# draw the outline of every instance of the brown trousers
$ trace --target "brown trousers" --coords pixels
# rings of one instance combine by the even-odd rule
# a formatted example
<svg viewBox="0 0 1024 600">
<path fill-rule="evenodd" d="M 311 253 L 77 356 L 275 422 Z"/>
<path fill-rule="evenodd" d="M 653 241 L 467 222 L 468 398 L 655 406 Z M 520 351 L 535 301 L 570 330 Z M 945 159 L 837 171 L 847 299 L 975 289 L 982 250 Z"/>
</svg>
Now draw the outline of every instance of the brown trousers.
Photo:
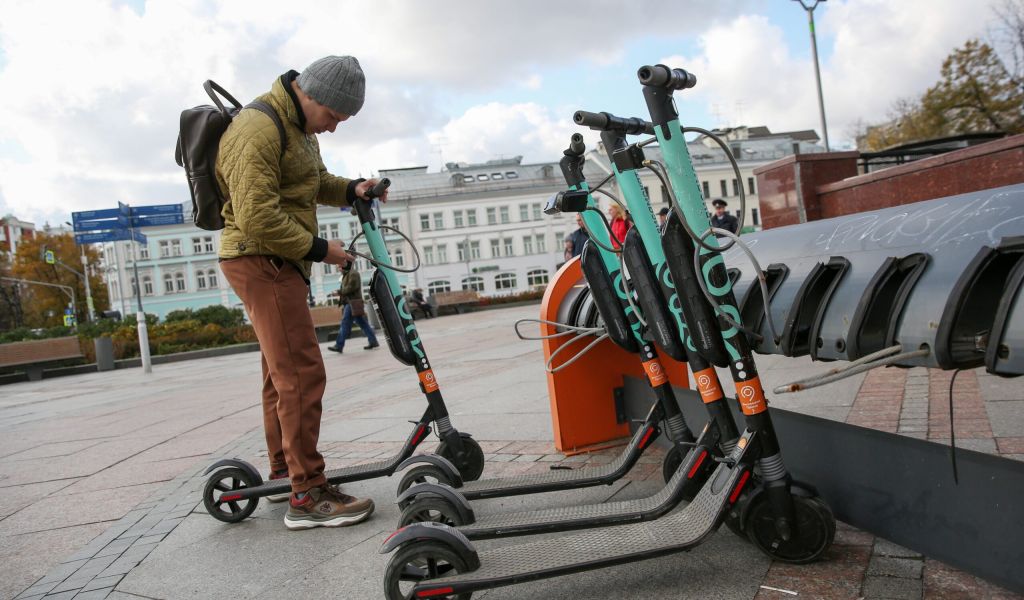
<svg viewBox="0 0 1024 600">
<path fill-rule="evenodd" d="M 221 270 L 237 295 L 241 298 L 260 344 L 263 377 L 262 394 L 266 440 L 271 469 L 275 471 L 288 469 L 293 492 L 301 492 L 325 484 L 323 456 L 317 450 L 322 410 L 322 398 L 326 385 L 326 374 L 311 315 L 307 303 L 307 284 L 295 267 L 276 258 L 264 256 L 246 256 L 222 261 Z"/>
</svg>

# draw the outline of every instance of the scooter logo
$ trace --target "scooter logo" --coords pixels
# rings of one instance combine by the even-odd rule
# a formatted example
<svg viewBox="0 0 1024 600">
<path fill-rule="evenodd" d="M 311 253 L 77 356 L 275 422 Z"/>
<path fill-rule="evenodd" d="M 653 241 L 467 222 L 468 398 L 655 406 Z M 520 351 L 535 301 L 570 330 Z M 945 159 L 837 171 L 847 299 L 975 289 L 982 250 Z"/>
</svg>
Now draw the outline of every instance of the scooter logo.
<svg viewBox="0 0 1024 600">
<path fill-rule="evenodd" d="M 748 381 L 742 382 L 736 382 L 737 395 L 744 414 L 750 416 L 758 414 L 767 410 L 767 404 L 758 376 Z"/>
<path fill-rule="evenodd" d="M 431 369 L 428 369 L 419 373 L 419 377 L 426 393 L 430 393 L 438 390 L 439 388 L 434 375 Z"/>
<path fill-rule="evenodd" d="M 720 399 L 724 396 L 713 367 L 709 367 L 694 374 L 697 387 L 702 399 L 706 404 Z"/>
<path fill-rule="evenodd" d="M 656 358 L 642 363 L 651 385 L 656 387 L 663 384 L 668 380 L 660 362 Z"/>
</svg>

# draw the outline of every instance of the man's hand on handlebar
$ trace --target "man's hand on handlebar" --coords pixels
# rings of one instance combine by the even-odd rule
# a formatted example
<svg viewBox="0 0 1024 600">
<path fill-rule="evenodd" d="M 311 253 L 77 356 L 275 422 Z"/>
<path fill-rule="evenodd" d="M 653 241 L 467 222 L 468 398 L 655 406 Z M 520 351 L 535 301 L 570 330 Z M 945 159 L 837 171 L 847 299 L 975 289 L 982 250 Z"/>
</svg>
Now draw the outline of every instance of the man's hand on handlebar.
<svg viewBox="0 0 1024 600">
<path fill-rule="evenodd" d="M 372 178 L 359 183 L 356 187 L 356 195 L 361 198 L 367 199 L 367 192 L 379 183 L 380 179 Z M 386 203 L 388 198 L 388 192 L 386 188 L 383 193 L 378 198 L 382 203 Z"/>
<path fill-rule="evenodd" d="M 340 240 L 329 240 L 328 245 L 327 254 L 323 260 L 324 263 L 341 266 L 343 267 L 354 259 L 346 252 L 344 243 Z"/>
</svg>

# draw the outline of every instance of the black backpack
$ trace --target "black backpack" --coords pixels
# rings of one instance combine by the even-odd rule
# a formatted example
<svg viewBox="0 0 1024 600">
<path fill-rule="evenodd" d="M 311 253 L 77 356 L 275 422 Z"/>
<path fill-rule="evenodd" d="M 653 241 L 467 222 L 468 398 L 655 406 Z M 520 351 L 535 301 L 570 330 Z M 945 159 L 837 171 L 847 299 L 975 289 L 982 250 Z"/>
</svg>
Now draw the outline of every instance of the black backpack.
<svg viewBox="0 0 1024 600">
<path fill-rule="evenodd" d="M 215 166 L 220 139 L 237 113 L 244 108 L 253 108 L 261 111 L 273 120 L 280 134 L 283 158 L 287 140 L 283 124 L 274 109 L 264 102 L 254 101 L 244 107 L 220 86 L 210 79 L 202 85 L 216 106 L 204 105 L 182 111 L 180 119 L 180 127 L 175 156 L 177 164 L 185 169 L 192 198 L 194 224 L 203 229 L 212 231 L 223 229 L 224 223 L 221 212 L 226 200 L 222 195 L 216 179 Z M 215 91 L 231 102 L 231 107 L 226 109 L 214 92 Z"/>
</svg>

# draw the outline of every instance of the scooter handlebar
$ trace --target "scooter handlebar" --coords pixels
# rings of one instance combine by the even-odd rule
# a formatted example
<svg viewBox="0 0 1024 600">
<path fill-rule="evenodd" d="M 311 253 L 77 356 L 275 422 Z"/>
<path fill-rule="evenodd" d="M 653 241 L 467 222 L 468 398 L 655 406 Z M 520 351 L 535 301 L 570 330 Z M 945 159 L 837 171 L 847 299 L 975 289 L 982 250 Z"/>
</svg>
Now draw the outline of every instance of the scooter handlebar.
<svg viewBox="0 0 1024 600">
<path fill-rule="evenodd" d="M 638 118 L 628 118 L 618 117 L 607 112 L 595 113 L 580 110 L 574 114 L 574 122 L 582 126 L 601 131 L 615 131 L 633 135 L 645 134 L 654 135 L 653 124 Z"/>
<path fill-rule="evenodd" d="M 388 178 L 382 178 L 374 187 L 367 191 L 367 195 L 368 199 L 373 199 L 382 196 L 389 187 L 391 183 Z"/>
<path fill-rule="evenodd" d="M 641 84 L 656 87 L 662 87 L 673 90 L 681 90 L 694 87 L 696 84 L 696 76 L 682 69 L 673 69 L 662 64 L 642 66 L 638 71 L 638 77 Z"/>
<path fill-rule="evenodd" d="M 568 156 L 577 157 L 582 156 L 585 151 L 585 146 L 583 137 L 580 133 L 576 133 L 571 136 L 570 146 L 564 151 L 564 155 Z"/>
</svg>

